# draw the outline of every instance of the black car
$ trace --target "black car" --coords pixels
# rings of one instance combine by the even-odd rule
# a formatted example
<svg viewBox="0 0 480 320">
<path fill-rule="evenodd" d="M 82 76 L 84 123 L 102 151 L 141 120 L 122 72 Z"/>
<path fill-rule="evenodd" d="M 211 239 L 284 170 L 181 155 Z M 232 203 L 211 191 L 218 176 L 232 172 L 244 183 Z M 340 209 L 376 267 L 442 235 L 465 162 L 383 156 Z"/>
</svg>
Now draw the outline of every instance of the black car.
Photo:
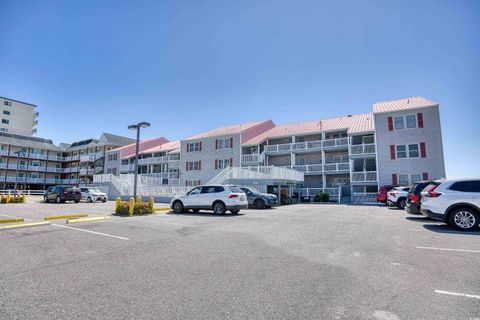
<svg viewBox="0 0 480 320">
<path fill-rule="evenodd" d="M 69 186 L 53 186 L 48 188 L 45 192 L 44 197 L 44 202 L 46 203 L 51 202 L 62 203 L 66 201 L 74 201 L 75 203 L 79 203 L 81 199 L 81 189 Z"/>
<path fill-rule="evenodd" d="M 431 183 L 431 181 L 420 181 L 422 182 L 417 182 L 412 185 L 409 190 L 407 198 L 407 202 L 405 208 L 406 211 L 410 214 L 416 214 L 421 215 L 420 206 L 421 208 L 421 191 Z"/>
</svg>

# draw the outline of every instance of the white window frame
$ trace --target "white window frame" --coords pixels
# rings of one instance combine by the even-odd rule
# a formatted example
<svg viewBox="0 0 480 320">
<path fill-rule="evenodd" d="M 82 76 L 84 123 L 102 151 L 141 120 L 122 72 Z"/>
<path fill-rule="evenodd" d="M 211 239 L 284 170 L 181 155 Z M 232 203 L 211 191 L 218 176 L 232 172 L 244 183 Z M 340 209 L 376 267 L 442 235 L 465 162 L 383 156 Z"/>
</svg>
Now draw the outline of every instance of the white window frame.
<svg viewBox="0 0 480 320">
<path fill-rule="evenodd" d="M 396 159 L 407 159 L 408 157 L 408 149 L 407 145 L 396 145 L 395 148 L 396 150 L 395 151 Z M 399 152 L 398 148 L 401 147 L 405 147 L 405 150 L 400 152 L 403 152 L 401 153 L 405 152 L 405 157 L 399 157 Z"/>
<path fill-rule="evenodd" d="M 218 139 L 218 149 L 230 149 L 231 147 L 230 142 L 230 138 L 225 138 L 223 139 Z"/>
<path fill-rule="evenodd" d="M 404 130 L 405 128 L 405 120 L 404 116 L 395 116 L 393 117 L 393 121 L 394 129 L 397 130 Z M 402 127 L 403 128 L 397 128 L 397 119 L 401 119 Z"/>
<path fill-rule="evenodd" d="M 219 159 L 218 162 L 217 167 L 218 165 L 218 169 L 224 169 L 230 166 L 230 159 Z"/>
<path fill-rule="evenodd" d="M 408 115 L 393 116 L 393 126 L 394 130 L 403 130 L 414 129 L 418 128 L 418 122 L 417 115 L 415 114 L 406 114 Z M 409 117 L 412 116 L 414 117 L 414 126 L 412 127 L 408 127 L 407 124 L 407 117 Z M 397 128 L 396 125 L 396 119 L 400 119 L 398 118 L 402 118 L 402 122 L 403 128 Z"/>
<path fill-rule="evenodd" d="M 399 173 L 398 175 L 397 173 L 398 185 L 402 186 L 411 184 L 410 183 L 410 176 L 409 174 Z M 406 181 L 404 181 L 402 182 L 400 177 L 402 176 L 406 176 Z"/>
<path fill-rule="evenodd" d="M 406 144 L 401 144 L 395 145 L 395 153 L 396 159 L 411 159 L 420 158 L 420 144 L 418 143 L 408 143 Z M 403 146 L 405 147 L 406 157 L 399 157 L 398 154 L 398 148 L 399 146 Z M 410 156 L 410 146 L 412 145 L 416 145 L 418 154 L 417 156 Z"/>
<path fill-rule="evenodd" d="M 404 116 L 405 118 L 405 129 L 416 129 L 418 126 L 417 115 L 415 114 L 409 114 Z M 408 117 L 411 116 L 413 116 L 414 120 L 414 126 L 412 127 L 408 127 L 408 123 L 407 118 Z"/>
<path fill-rule="evenodd" d="M 191 161 L 187 162 L 188 171 L 199 171 L 200 165 L 200 161 Z"/>
<path fill-rule="evenodd" d="M 407 146 L 408 154 L 408 158 L 419 158 L 420 156 L 420 145 L 417 143 L 411 143 L 413 144 L 408 144 Z M 417 151 L 417 156 L 411 156 L 410 152 L 411 152 L 410 146 L 414 146 L 412 145 L 416 145 L 417 147 L 416 153 Z"/>
<path fill-rule="evenodd" d="M 188 148 L 189 152 L 196 152 L 200 151 L 200 142 L 191 142 L 193 143 L 188 143 Z"/>
</svg>

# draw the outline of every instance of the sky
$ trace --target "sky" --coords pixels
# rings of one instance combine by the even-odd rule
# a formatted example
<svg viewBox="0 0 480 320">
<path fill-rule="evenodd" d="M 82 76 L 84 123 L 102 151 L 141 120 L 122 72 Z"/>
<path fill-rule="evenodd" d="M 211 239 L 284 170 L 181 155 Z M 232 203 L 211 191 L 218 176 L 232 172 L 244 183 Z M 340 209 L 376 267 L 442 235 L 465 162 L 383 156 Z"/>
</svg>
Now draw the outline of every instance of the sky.
<svg viewBox="0 0 480 320">
<path fill-rule="evenodd" d="M 55 143 L 97 138 L 104 132 L 134 137 L 134 132 L 127 130 L 128 124 L 149 120 L 151 127 L 142 131 L 142 138 L 165 136 L 170 140 L 181 139 L 219 126 L 271 118 L 276 124 L 370 112 L 374 102 L 421 95 L 440 104 L 447 177 L 480 177 L 480 0 L 429 1 L 322 1 L 318 0 L 174 1 L 32 1 L 0 0 L 0 96 L 37 104 L 40 113 L 37 136 L 53 139 Z"/>
</svg>

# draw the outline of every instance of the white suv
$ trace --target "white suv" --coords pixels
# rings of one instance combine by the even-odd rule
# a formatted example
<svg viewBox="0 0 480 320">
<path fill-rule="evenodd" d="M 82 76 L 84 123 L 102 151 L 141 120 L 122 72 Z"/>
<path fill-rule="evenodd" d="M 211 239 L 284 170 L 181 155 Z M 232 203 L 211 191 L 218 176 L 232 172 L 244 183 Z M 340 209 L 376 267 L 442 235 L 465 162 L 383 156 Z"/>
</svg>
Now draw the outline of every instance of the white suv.
<svg viewBox="0 0 480 320">
<path fill-rule="evenodd" d="M 471 231 L 479 230 L 480 218 L 480 179 L 476 180 L 454 180 L 436 181 L 428 186 L 422 191 L 421 210 L 422 214 L 437 220 L 445 222 L 450 226 L 460 230 Z"/>
<path fill-rule="evenodd" d="M 201 210 L 213 210 L 215 214 L 225 214 L 228 209 L 231 213 L 236 214 L 242 209 L 246 209 L 248 206 L 248 201 L 246 195 L 239 187 L 226 185 L 207 185 L 203 186 L 199 186 L 194 188 L 184 195 L 174 197 L 171 202 L 170 206 L 175 213 L 181 213 L 191 208 L 195 213 Z"/>
<path fill-rule="evenodd" d="M 401 209 L 405 208 L 407 202 L 408 192 L 410 188 L 411 187 L 407 187 L 404 186 L 400 187 L 395 187 L 387 193 L 387 199 L 386 204 L 389 206 L 396 206 Z"/>
</svg>

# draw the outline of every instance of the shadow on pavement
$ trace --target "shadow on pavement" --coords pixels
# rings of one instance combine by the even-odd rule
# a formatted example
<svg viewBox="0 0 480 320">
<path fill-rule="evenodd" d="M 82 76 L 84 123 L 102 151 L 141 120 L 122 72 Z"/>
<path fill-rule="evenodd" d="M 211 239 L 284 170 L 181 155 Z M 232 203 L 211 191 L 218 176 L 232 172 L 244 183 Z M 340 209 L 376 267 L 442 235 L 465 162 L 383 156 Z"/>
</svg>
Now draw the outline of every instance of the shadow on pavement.
<svg viewBox="0 0 480 320">
<path fill-rule="evenodd" d="M 425 224 L 423 227 L 428 230 L 431 231 L 439 233 L 454 234 L 471 235 L 475 235 L 479 236 L 480 232 L 473 232 L 461 231 L 453 229 L 452 229 L 445 224 Z"/>
<path fill-rule="evenodd" d="M 218 215 L 212 212 L 203 212 L 201 211 L 197 213 L 190 212 L 186 212 L 178 214 L 171 211 L 169 212 L 165 212 L 170 215 L 185 216 L 193 216 L 212 217 L 239 217 L 245 215 L 241 213 L 234 214 L 228 213 L 229 214 Z"/>
<path fill-rule="evenodd" d="M 410 216 L 406 217 L 407 220 L 417 222 L 433 222 L 442 223 L 441 221 L 435 220 L 431 218 L 423 216 Z"/>
</svg>

